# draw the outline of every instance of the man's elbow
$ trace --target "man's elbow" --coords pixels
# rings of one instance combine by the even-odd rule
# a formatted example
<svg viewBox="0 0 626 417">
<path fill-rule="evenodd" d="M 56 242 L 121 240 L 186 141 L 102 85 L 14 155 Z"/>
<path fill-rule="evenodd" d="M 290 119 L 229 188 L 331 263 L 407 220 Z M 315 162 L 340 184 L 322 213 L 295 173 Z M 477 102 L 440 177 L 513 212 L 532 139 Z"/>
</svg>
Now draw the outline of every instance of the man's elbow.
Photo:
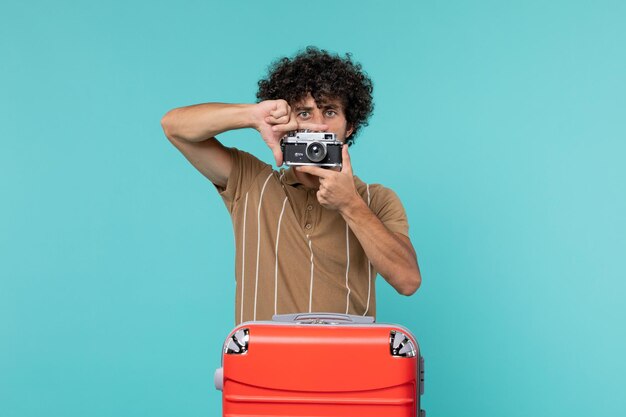
<svg viewBox="0 0 626 417">
<path fill-rule="evenodd" d="M 416 272 L 407 277 L 402 285 L 396 288 L 397 292 L 405 296 L 410 296 L 414 294 L 418 290 L 421 285 L 421 276 L 419 272 Z"/>
<path fill-rule="evenodd" d="M 161 120 L 161 126 L 167 138 L 170 139 L 172 138 L 171 127 L 171 111 L 170 111 L 163 116 Z"/>
</svg>

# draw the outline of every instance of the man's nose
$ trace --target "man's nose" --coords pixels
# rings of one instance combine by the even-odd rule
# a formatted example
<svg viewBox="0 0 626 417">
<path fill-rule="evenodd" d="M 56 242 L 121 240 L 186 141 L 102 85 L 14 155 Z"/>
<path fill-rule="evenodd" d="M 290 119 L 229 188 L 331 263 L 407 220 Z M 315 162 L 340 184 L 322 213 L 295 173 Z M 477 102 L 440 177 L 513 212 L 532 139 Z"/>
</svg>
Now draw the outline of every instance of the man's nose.
<svg viewBox="0 0 626 417">
<path fill-rule="evenodd" d="M 324 124 L 324 120 L 322 116 L 321 112 L 313 112 L 312 116 L 311 114 L 311 119 L 313 123 L 318 124 Z"/>
</svg>

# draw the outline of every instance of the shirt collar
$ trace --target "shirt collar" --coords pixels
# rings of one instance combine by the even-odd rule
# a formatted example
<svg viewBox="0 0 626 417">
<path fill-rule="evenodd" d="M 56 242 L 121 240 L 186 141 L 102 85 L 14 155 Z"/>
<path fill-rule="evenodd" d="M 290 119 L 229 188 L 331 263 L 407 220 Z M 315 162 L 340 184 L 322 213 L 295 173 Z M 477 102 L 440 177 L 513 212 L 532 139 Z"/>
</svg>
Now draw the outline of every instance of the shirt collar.
<svg viewBox="0 0 626 417">
<path fill-rule="evenodd" d="M 297 185 L 301 184 L 296 175 L 293 167 L 291 167 L 287 169 L 283 169 L 284 179 L 285 184 L 290 185 Z"/>
</svg>

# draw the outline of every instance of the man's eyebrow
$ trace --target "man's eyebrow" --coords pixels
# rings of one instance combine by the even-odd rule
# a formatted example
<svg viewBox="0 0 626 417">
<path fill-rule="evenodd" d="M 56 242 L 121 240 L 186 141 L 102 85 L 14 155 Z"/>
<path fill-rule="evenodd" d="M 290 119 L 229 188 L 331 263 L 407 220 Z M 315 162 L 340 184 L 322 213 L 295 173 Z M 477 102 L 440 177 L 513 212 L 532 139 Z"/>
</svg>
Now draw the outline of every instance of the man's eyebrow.
<svg viewBox="0 0 626 417">
<path fill-rule="evenodd" d="M 334 109 L 338 109 L 341 107 L 340 104 L 336 103 L 324 103 L 317 106 L 317 108 L 324 109 L 330 109 L 328 108 Z M 296 111 L 312 111 L 315 107 L 310 106 L 298 105 L 294 107 Z"/>
</svg>

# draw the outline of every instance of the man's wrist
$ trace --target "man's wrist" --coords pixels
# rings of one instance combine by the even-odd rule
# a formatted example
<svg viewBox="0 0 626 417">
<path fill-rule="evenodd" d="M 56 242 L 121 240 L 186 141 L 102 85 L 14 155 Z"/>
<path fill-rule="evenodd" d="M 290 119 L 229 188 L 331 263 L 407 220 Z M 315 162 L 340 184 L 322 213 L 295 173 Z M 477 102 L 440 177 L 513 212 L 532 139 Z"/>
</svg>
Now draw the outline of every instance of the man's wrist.
<svg viewBox="0 0 626 417">
<path fill-rule="evenodd" d="M 346 221 L 354 220 L 362 213 L 364 209 L 369 211 L 369 209 L 359 194 L 355 192 L 353 197 L 345 204 L 339 209 L 340 214 L 343 216 Z"/>
<path fill-rule="evenodd" d="M 257 110 L 257 103 L 253 104 L 242 104 L 242 110 L 244 113 L 244 117 L 247 122 L 247 127 L 252 128 L 259 131 L 264 121 L 265 116 L 258 111 Z"/>
</svg>

